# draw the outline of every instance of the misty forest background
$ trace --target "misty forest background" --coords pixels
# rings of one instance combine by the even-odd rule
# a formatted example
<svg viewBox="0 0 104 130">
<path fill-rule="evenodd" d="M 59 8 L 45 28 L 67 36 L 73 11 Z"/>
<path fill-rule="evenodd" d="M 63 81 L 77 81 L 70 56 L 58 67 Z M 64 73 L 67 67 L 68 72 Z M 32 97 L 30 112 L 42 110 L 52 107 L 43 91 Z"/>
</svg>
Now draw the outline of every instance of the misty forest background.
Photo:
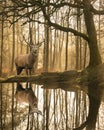
<svg viewBox="0 0 104 130">
<path fill-rule="evenodd" d="M 92 68 L 97 66 L 104 62 L 104 0 L 39 0 L 35 1 L 31 0 L 0 0 L 0 77 L 5 78 L 16 75 L 16 70 L 14 62 L 15 57 L 21 54 L 25 54 L 30 52 L 30 49 L 26 42 L 26 41 L 31 44 L 35 44 L 45 39 L 45 41 L 42 45 L 39 50 L 38 60 L 34 66 L 33 75 L 40 75 L 44 72 L 57 72 L 61 72 L 75 70 L 81 72 L 87 68 Z M 38 107 L 42 112 L 44 116 L 38 115 L 39 114 L 30 115 L 30 119 L 28 113 L 28 107 L 23 107 L 18 106 L 14 97 L 16 88 L 16 83 L 0 83 L 0 129 L 3 130 L 62 130 L 71 130 L 76 127 L 80 126 L 86 119 L 88 115 L 89 107 L 89 102 L 88 95 L 83 91 L 77 90 L 77 89 L 72 92 L 66 90 L 60 89 L 43 89 L 41 84 L 39 85 L 32 83 L 32 87 L 38 99 Z M 94 118 L 97 119 L 96 126 L 96 130 L 104 130 L 104 105 L 103 100 L 99 107 L 99 111 L 98 116 Z M 92 130 L 93 126 L 90 126 L 84 130 Z M 21 75 L 26 75 L 25 71 L 23 71 Z M 102 68 L 98 67 L 98 71 Z M 87 88 L 91 87 L 92 83 Z M 25 87 L 25 81 L 23 84 Z M 101 70 L 102 74 L 104 71 Z M 98 83 L 97 87 L 100 85 Z"/>
</svg>

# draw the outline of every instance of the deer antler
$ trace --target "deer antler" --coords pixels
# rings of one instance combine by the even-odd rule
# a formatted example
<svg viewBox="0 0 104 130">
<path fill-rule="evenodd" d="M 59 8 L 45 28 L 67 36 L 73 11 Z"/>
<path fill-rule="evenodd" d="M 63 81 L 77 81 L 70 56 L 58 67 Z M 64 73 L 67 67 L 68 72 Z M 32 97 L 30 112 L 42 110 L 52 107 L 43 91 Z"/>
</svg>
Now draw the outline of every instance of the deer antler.
<svg viewBox="0 0 104 130">
<path fill-rule="evenodd" d="M 37 43 L 36 45 L 38 45 L 40 47 L 41 46 L 44 41 L 45 43 L 45 39 L 43 39 L 43 41 Z"/>
<path fill-rule="evenodd" d="M 23 34 L 23 39 L 30 47 L 30 42 L 26 40 L 25 36 Z"/>
</svg>

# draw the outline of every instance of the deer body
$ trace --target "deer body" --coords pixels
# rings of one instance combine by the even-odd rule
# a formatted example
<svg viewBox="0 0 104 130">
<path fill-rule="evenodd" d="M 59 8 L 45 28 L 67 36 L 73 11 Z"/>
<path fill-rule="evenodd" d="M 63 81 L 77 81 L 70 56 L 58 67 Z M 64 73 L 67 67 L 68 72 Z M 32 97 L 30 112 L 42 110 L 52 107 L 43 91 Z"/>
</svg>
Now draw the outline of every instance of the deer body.
<svg viewBox="0 0 104 130">
<path fill-rule="evenodd" d="M 35 53 L 30 52 L 30 54 L 26 54 L 17 56 L 15 60 L 15 63 L 18 76 L 22 71 L 24 69 L 26 69 L 26 73 L 28 74 L 28 69 L 30 74 L 31 74 L 31 71 L 33 67 L 35 62 L 36 62 L 37 58 L 38 55 L 34 54 Z"/>
</svg>

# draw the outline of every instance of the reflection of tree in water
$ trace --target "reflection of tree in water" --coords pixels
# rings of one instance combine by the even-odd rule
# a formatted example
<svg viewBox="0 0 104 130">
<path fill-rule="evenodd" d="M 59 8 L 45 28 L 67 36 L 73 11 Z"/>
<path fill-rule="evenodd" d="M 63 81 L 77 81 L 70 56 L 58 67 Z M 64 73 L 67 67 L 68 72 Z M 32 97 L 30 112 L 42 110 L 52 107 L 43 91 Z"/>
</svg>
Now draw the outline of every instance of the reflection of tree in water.
<svg viewBox="0 0 104 130">
<path fill-rule="evenodd" d="M 0 106 L 1 110 L 0 108 L 0 114 L 2 118 L 0 118 L 1 123 L 0 127 L 3 126 L 1 129 L 9 130 L 10 128 L 10 130 L 16 127 L 18 129 L 20 129 L 21 126 L 24 130 L 26 126 L 27 128 L 27 129 L 31 127 L 33 127 L 34 123 L 32 122 L 35 122 L 35 125 L 38 124 L 37 117 L 39 115 L 35 113 L 37 113 L 41 114 L 41 110 L 40 112 L 37 107 L 38 107 L 37 100 L 36 95 L 35 97 L 34 91 L 33 91 L 29 88 L 26 89 L 28 90 L 24 90 L 25 93 L 25 94 L 22 93 L 23 94 L 22 97 L 20 97 L 21 94 L 19 96 L 19 98 L 22 98 L 23 97 L 24 99 L 24 95 L 28 97 L 25 98 L 28 98 L 30 101 L 31 99 L 31 92 L 32 94 L 32 98 L 33 96 L 36 104 L 33 105 L 35 105 L 34 109 L 31 109 L 31 107 L 29 107 L 29 103 L 27 101 L 27 99 L 26 99 L 27 105 L 21 104 L 22 105 L 17 104 L 15 97 L 14 99 L 14 103 L 12 102 L 13 100 L 12 101 L 13 96 L 12 93 L 12 89 L 13 85 L 15 87 L 14 85 L 10 84 L 1 84 L 0 90 L 2 90 L 0 94 L 2 99 L 0 103 L 2 104 L 0 104 L 1 108 Z M 20 91 L 24 91 L 22 90 L 18 90 Z M 21 103 L 23 103 L 22 100 Z M 17 84 L 16 87 L 17 89 Z M 12 108 L 13 106 L 13 110 Z"/>
<path fill-rule="evenodd" d="M 64 129 L 66 128 L 66 121 L 67 123 L 67 128 L 70 128 L 68 129 L 73 128 L 76 122 L 76 118 L 80 119 L 78 123 L 78 127 L 85 119 L 85 114 L 87 118 L 88 108 L 88 99 L 84 93 L 79 91 L 77 92 L 80 94 L 76 95 L 78 94 L 74 92 L 67 92 L 67 96 L 66 93 L 66 92 L 60 89 L 55 90 L 53 89 L 51 90 L 49 90 L 49 129 L 59 130 Z M 12 129 L 12 121 L 13 121 L 14 127 L 18 130 L 18 129 L 22 129 L 25 130 L 27 127 L 27 129 L 31 129 L 31 127 L 38 130 L 45 129 L 45 126 L 43 126 L 43 119 L 44 117 L 46 121 L 46 115 L 41 116 L 36 114 L 30 114 L 30 117 L 28 111 L 29 110 L 28 107 L 29 106 L 21 107 L 18 105 L 16 105 L 16 101 L 14 99 L 14 107 L 13 111 L 11 111 L 12 103 L 12 84 L 2 84 L 3 91 L 2 96 L 3 100 L 2 101 L 2 122 L 4 125 L 6 130 Z M 35 93 L 36 93 L 36 97 L 38 98 L 38 108 L 43 111 L 43 106 L 44 106 L 43 102 L 44 92 L 43 94 L 43 89 L 39 88 L 38 87 L 33 85 L 32 88 Z M 99 117 L 102 118 L 97 124 L 97 129 L 98 127 L 103 129 L 104 125 L 104 119 L 102 115 L 103 115 L 103 103 L 100 108 Z M 12 118 L 12 114 L 13 112 L 14 120 L 11 120 Z M 16 87 L 17 84 L 14 84 L 16 90 L 17 85 Z M 25 86 L 24 84 L 21 85 Z M 35 88 L 35 92 L 34 90 Z M 67 116 L 66 114 L 67 112 Z M 77 112 L 77 116 L 76 114 Z M 28 117 L 29 115 L 29 119 Z M 45 110 L 46 112 L 46 109 Z"/>
</svg>

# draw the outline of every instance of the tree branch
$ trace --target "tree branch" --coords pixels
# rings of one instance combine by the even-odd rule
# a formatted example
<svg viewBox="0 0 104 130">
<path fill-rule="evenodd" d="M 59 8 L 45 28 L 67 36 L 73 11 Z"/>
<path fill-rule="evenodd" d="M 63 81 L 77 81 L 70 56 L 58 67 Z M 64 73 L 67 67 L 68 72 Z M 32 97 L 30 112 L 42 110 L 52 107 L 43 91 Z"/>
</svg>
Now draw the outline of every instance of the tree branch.
<svg viewBox="0 0 104 130">
<path fill-rule="evenodd" d="M 104 10 L 99 10 L 95 9 L 92 5 L 91 7 L 91 11 L 95 14 L 102 15 L 104 15 Z"/>
<path fill-rule="evenodd" d="M 63 72 L 45 72 L 40 75 L 25 76 L 21 75 L 17 76 L 12 76 L 5 78 L 0 78 L 0 83 L 4 83 L 19 82 L 32 82 L 36 84 L 41 85 L 46 88 L 51 89 L 55 89 L 59 88 L 63 89 L 67 91 L 73 91 L 82 90 L 87 93 L 88 93 L 88 88 L 89 84 L 92 84 L 97 82 L 99 87 L 95 88 L 96 86 L 91 87 L 92 91 L 91 95 L 97 98 L 99 98 L 99 95 L 95 93 L 102 91 L 103 91 L 104 81 L 104 64 L 101 64 L 94 68 L 89 68 L 81 72 L 77 72 L 76 70 L 72 70 Z M 103 97 L 104 99 L 104 96 Z"/>
</svg>

